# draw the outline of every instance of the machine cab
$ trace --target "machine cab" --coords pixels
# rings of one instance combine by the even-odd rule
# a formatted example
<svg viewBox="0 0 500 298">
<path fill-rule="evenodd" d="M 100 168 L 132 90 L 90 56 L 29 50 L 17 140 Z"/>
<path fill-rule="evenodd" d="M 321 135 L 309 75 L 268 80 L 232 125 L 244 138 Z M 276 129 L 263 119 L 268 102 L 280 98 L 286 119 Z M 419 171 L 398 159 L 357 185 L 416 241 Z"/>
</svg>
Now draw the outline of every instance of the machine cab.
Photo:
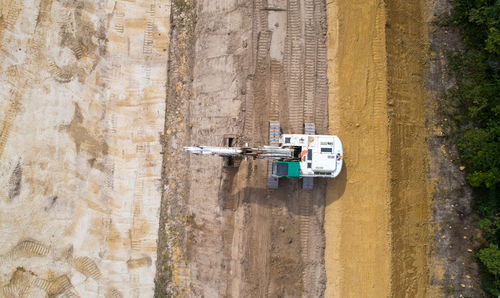
<svg viewBox="0 0 500 298">
<path fill-rule="evenodd" d="M 284 134 L 280 136 L 279 146 L 283 148 L 294 148 L 297 153 L 295 161 L 278 162 L 273 172 L 280 177 L 297 177 L 298 170 L 300 170 L 300 177 L 325 177 L 334 178 L 340 173 L 342 166 L 343 154 L 341 141 L 337 136 L 331 135 L 315 135 L 293 134 Z"/>
</svg>

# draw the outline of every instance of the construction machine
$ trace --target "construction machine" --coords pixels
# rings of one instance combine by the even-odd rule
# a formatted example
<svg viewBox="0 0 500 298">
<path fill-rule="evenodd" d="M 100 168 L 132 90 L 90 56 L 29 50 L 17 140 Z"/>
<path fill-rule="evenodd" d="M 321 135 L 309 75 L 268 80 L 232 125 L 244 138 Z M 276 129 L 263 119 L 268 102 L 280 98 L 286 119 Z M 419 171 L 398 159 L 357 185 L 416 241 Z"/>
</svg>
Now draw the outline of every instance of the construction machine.
<svg viewBox="0 0 500 298">
<path fill-rule="evenodd" d="M 280 177 L 297 178 L 303 179 L 303 189 L 312 189 L 314 184 L 313 181 L 314 177 L 331 178 L 338 176 L 342 168 L 343 156 L 342 144 L 339 138 L 334 135 L 316 135 L 314 123 L 305 123 L 304 128 L 304 134 L 281 134 L 280 125 L 278 121 L 271 121 L 269 128 L 269 145 L 256 147 L 250 147 L 246 144 L 241 147 L 220 147 L 204 146 L 184 147 L 184 150 L 189 153 L 201 155 L 216 155 L 231 159 L 244 159 L 251 158 L 268 160 L 268 177 L 267 186 L 274 189 L 278 188 L 278 181 Z"/>
</svg>

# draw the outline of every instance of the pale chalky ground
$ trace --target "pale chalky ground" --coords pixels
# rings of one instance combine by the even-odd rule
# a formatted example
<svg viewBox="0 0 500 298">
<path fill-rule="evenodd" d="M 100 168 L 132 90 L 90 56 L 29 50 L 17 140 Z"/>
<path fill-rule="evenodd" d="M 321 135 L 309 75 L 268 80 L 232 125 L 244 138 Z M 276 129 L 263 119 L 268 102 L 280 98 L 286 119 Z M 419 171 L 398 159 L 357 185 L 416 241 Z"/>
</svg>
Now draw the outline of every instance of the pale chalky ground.
<svg viewBox="0 0 500 298">
<path fill-rule="evenodd" d="M 86 297 L 149 297 L 153 296 L 159 209 L 161 198 L 161 166 L 162 162 L 160 136 L 163 131 L 168 54 L 170 0 L 120 1 L 96 1 L 8 0 L 0 2 L 0 187 L 0 296 L 40 296 L 62 294 Z"/>
</svg>

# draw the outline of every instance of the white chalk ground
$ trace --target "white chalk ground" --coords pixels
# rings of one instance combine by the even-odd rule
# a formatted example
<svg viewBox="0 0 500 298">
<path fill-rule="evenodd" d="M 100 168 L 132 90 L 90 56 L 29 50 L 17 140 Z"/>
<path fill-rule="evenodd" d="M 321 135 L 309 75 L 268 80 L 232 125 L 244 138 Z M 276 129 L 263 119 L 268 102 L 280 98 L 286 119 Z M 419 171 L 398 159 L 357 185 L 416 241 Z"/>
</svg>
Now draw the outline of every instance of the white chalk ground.
<svg viewBox="0 0 500 298">
<path fill-rule="evenodd" d="M 79 5 L 74 5 L 72 1 L 8 0 L 0 2 L 0 13 L 3 17 L 0 26 L 0 291 L 0 297 L 22 294 L 33 296 L 58 293 L 86 297 L 152 297 L 154 289 L 157 233 L 161 195 L 161 167 L 162 161 L 160 139 L 164 122 L 169 33 L 170 0 L 118 1 L 76 1 Z"/>
</svg>

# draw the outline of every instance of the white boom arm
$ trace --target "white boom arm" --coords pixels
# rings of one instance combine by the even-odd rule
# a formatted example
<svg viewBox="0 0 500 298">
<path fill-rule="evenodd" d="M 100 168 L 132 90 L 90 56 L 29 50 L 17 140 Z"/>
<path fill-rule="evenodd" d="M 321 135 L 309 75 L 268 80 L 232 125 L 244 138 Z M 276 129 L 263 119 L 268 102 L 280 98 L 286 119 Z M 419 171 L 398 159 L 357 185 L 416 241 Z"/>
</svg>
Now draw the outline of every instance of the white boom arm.
<svg viewBox="0 0 500 298">
<path fill-rule="evenodd" d="M 201 146 L 196 146 L 194 147 L 184 147 L 184 151 L 192 154 L 203 155 L 214 155 L 226 157 L 251 157 L 259 159 L 272 160 L 289 160 L 294 158 L 294 149 L 276 147 L 274 146 L 264 146 L 255 148 L 243 147 L 223 147 Z"/>
</svg>

